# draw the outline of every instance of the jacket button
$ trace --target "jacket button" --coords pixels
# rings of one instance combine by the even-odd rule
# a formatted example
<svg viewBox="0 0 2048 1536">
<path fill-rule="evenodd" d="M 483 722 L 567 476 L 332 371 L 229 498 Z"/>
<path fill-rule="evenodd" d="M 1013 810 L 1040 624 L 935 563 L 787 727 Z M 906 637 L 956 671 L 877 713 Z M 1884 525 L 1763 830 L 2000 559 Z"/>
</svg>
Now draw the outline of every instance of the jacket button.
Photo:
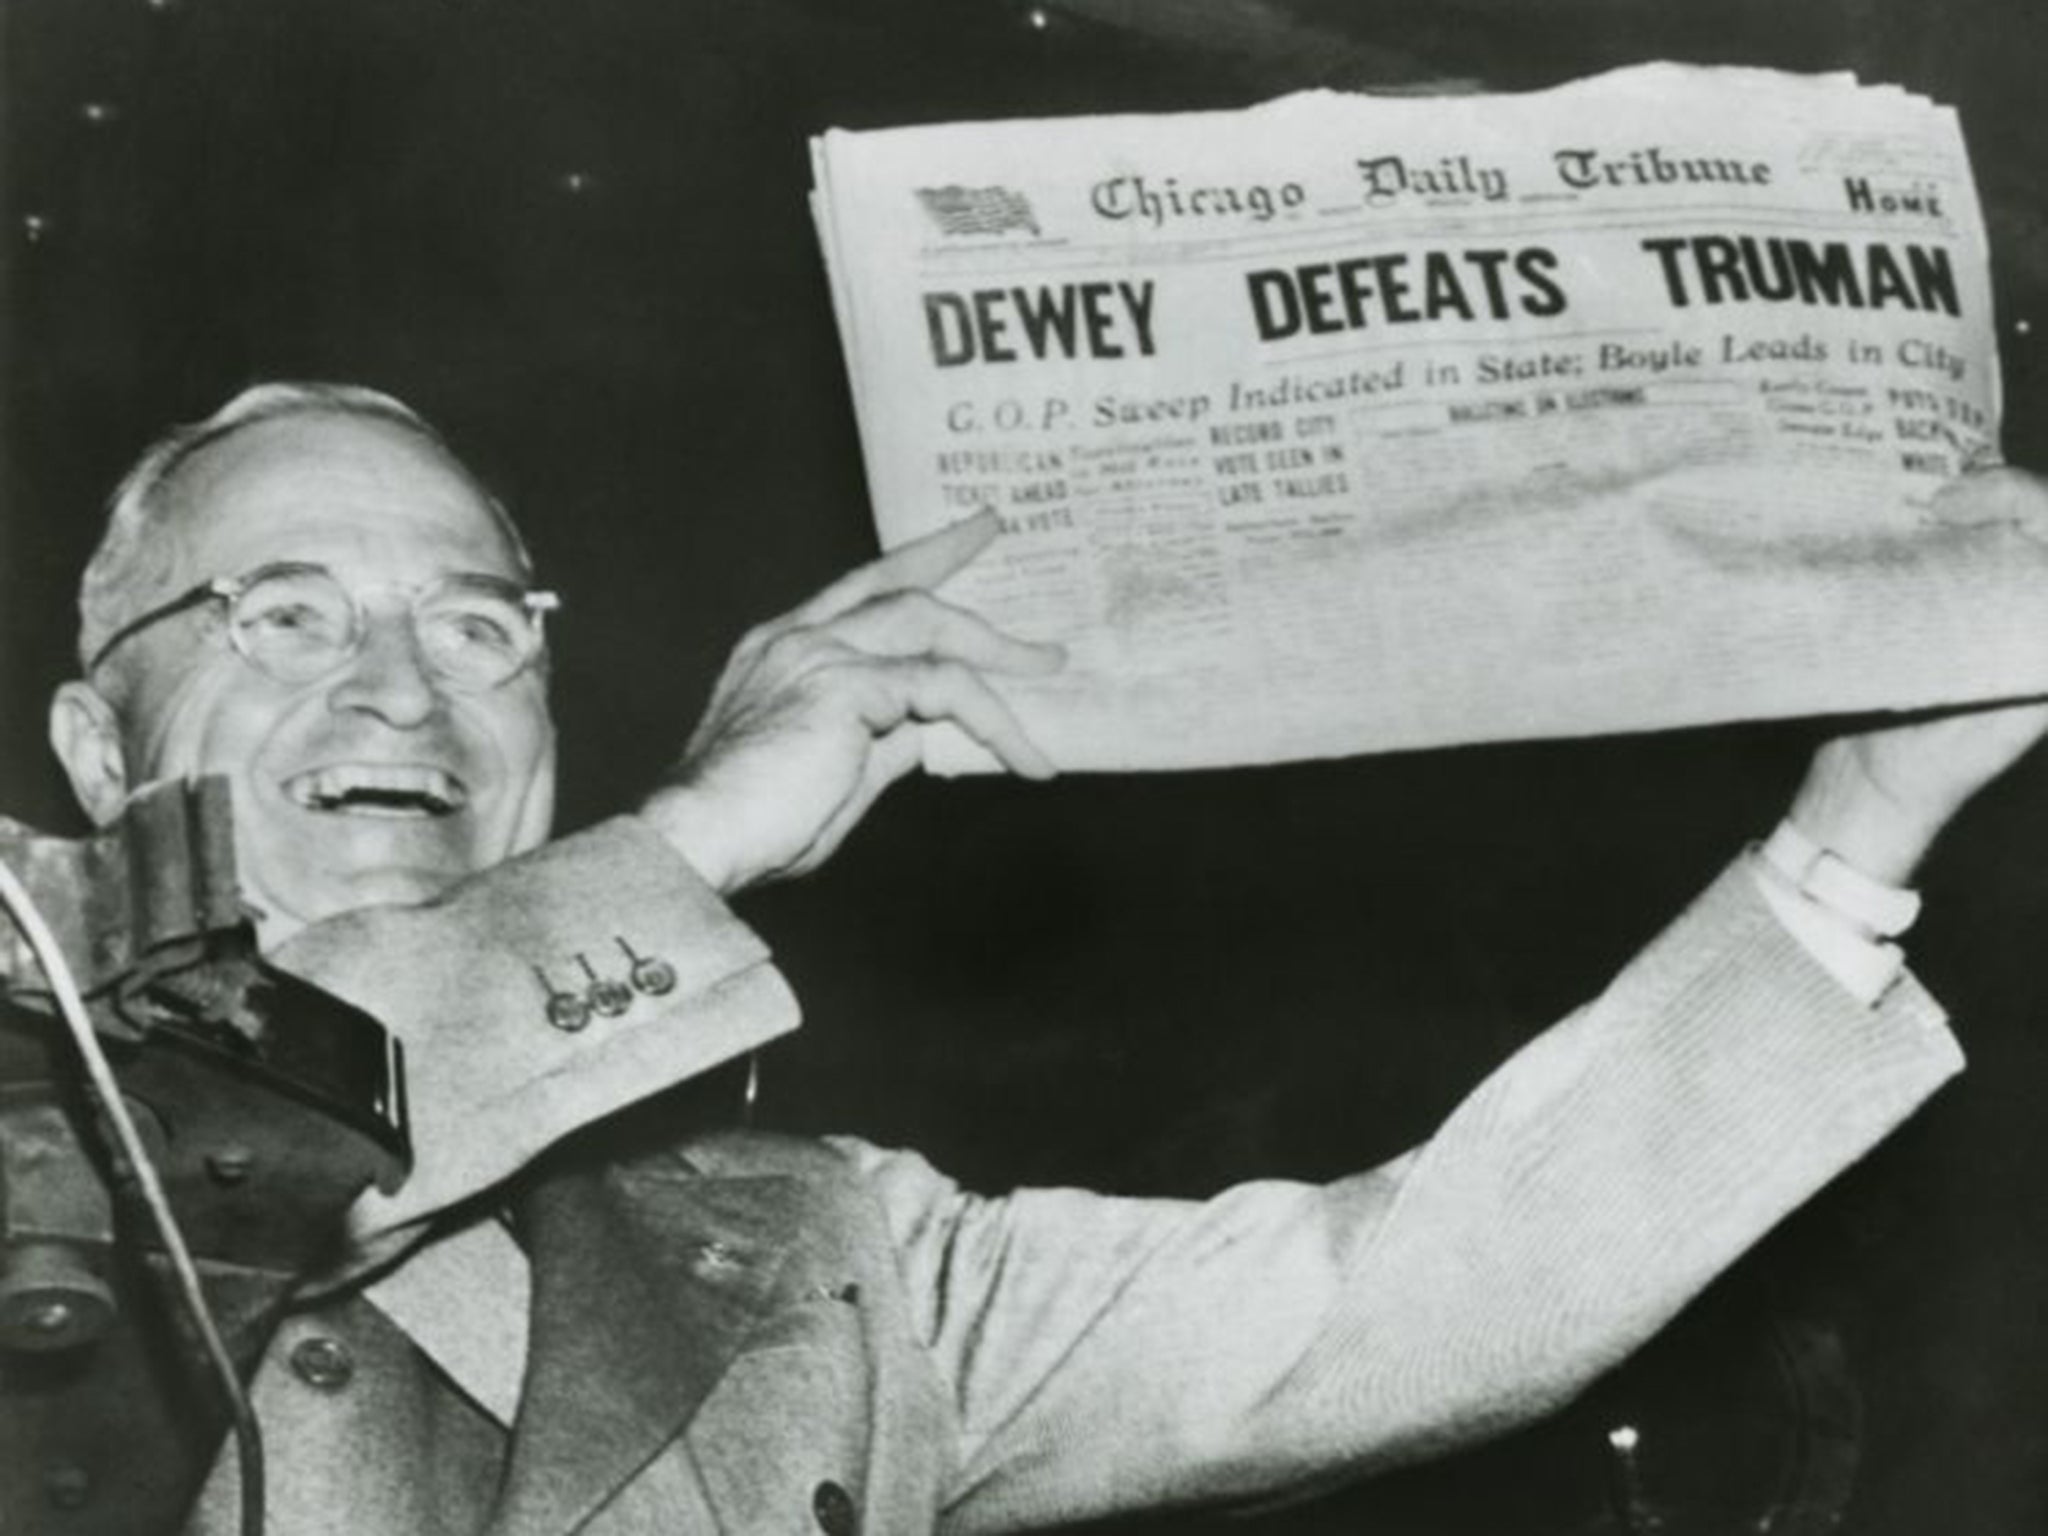
<svg viewBox="0 0 2048 1536">
<path fill-rule="evenodd" d="M 573 993 L 562 992 L 550 994 L 546 1007 L 548 1022 L 557 1029 L 569 1033 L 579 1032 L 590 1023 L 591 1006 L 584 997 Z"/>
<path fill-rule="evenodd" d="M 68 1511 L 80 1509 L 88 1502 L 92 1491 L 91 1478 L 84 1468 L 72 1463 L 57 1463 L 47 1468 L 44 1474 L 44 1490 L 49 1503 L 57 1509 Z"/>
<path fill-rule="evenodd" d="M 347 1386 L 353 1376 L 354 1362 L 351 1353 L 339 1340 L 323 1335 L 304 1339 L 293 1348 L 289 1357 L 292 1369 L 305 1383 L 321 1391 L 336 1392 Z"/>
<path fill-rule="evenodd" d="M 673 966 L 658 958 L 640 958 L 635 960 L 629 976 L 630 985 L 636 990 L 648 996 L 662 996 L 674 990 L 678 979 Z"/>
<path fill-rule="evenodd" d="M 608 1018 L 618 1018 L 630 1009 L 635 1000 L 635 994 L 629 986 L 614 979 L 602 978 L 593 982 L 587 993 L 587 1002 L 590 1009 L 600 1016 Z"/>
<path fill-rule="evenodd" d="M 855 1536 L 858 1523 L 856 1510 L 852 1497 L 840 1483 L 830 1480 L 818 1483 L 813 1496 L 813 1512 L 819 1528 L 827 1536 Z"/>
</svg>

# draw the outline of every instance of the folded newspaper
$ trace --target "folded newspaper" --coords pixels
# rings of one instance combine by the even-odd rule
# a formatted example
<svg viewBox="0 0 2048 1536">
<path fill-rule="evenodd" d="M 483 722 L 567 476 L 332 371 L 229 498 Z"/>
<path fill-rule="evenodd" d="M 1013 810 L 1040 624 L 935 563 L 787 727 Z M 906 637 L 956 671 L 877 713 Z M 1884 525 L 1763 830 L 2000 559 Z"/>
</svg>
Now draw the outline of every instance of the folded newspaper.
<svg viewBox="0 0 2048 1536">
<path fill-rule="evenodd" d="M 1308 92 L 1237 112 L 996 122 L 826 134 L 813 142 L 814 194 L 881 540 L 891 547 L 990 507 L 1004 533 L 945 593 L 1015 633 L 1069 647 L 1062 674 L 1000 687 L 1055 762 L 1076 769 L 1195 767 L 2001 697 L 2048 690 L 2048 529 L 1961 515 L 1934 492 L 1997 451 L 1999 381 L 1984 229 L 1954 111 L 1901 90 L 1830 77 L 1656 64 L 1530 94 L 1420 99 Z M 927 733 L 926 766 L 946 773 L 994 766 L 965 735 L 941 726 Z"/>
</svg>

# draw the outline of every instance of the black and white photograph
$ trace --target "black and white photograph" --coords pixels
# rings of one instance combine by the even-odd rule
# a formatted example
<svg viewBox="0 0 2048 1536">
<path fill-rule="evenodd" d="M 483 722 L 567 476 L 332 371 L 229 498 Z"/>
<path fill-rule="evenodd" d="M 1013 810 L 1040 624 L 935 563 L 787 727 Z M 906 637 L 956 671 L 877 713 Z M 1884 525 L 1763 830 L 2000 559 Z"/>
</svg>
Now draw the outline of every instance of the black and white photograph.
<svg viewBox="0 0 2048 1536">
<path fill-rule="evenodd" d="M 2048 7 L 2006 0 L 0 0 L 0 1536 L 1222 1536 L 2016 1536 L 2048 1518 L 2048 290 Z"/>
</svg>

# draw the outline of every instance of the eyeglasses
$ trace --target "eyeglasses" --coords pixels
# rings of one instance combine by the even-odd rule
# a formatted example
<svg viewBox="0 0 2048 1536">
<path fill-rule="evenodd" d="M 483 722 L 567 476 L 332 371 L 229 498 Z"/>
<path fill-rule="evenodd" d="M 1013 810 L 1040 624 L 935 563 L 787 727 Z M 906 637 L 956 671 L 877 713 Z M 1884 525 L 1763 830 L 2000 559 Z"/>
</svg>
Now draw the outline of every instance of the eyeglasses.
<svg viewBox="0 0 2048 1536">
<path fill-rule="evenodd" d="M 156 623 L 205 603 L 219 603 L 225 615 L 230 643 L 245 660 L 273 679 L 290 684 L 312 683 L 338 670 L 362 648 L 368 624 L 361 601 L 326 567 L 313 563 L 286 562 L 265 565 L 239 577 L 218 577 L 198 585 L 133 620 L 108 639 L 91 659 L 87 672 L 97 669 L 117 646 Z M 444 576 L 412 590 L 408 616 L 420 656 L 432 673 L 460 691 L 481 692 L 503 685 L 534 664 L 545 648 L 543 616 L 561 605 L 556 593 L 526 589 L 515 582 L 477 572 Z"/>
</svg>

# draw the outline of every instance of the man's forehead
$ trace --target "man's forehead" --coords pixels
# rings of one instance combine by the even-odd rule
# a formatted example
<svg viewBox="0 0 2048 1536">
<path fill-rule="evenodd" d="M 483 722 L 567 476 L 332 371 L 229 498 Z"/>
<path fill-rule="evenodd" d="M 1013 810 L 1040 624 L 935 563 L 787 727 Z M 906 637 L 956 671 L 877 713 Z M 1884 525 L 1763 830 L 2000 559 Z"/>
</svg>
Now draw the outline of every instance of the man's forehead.
<svg viewBox="0 0 2048 1536">
<path fill-rule="evenodd" d="M 465 568 L 523 574 L 523 561 L 512 535 L 475 479 L 439 442 L 401 421 L 354 413 L 306 411 L 253 422 L 202 446 L 180 463 L 161 487 L 167 527 L 188 555 L 289 553 L 291 547 L 360 543 L 377 548 L 390 557 L 439 555 Z"/>
</svg>

